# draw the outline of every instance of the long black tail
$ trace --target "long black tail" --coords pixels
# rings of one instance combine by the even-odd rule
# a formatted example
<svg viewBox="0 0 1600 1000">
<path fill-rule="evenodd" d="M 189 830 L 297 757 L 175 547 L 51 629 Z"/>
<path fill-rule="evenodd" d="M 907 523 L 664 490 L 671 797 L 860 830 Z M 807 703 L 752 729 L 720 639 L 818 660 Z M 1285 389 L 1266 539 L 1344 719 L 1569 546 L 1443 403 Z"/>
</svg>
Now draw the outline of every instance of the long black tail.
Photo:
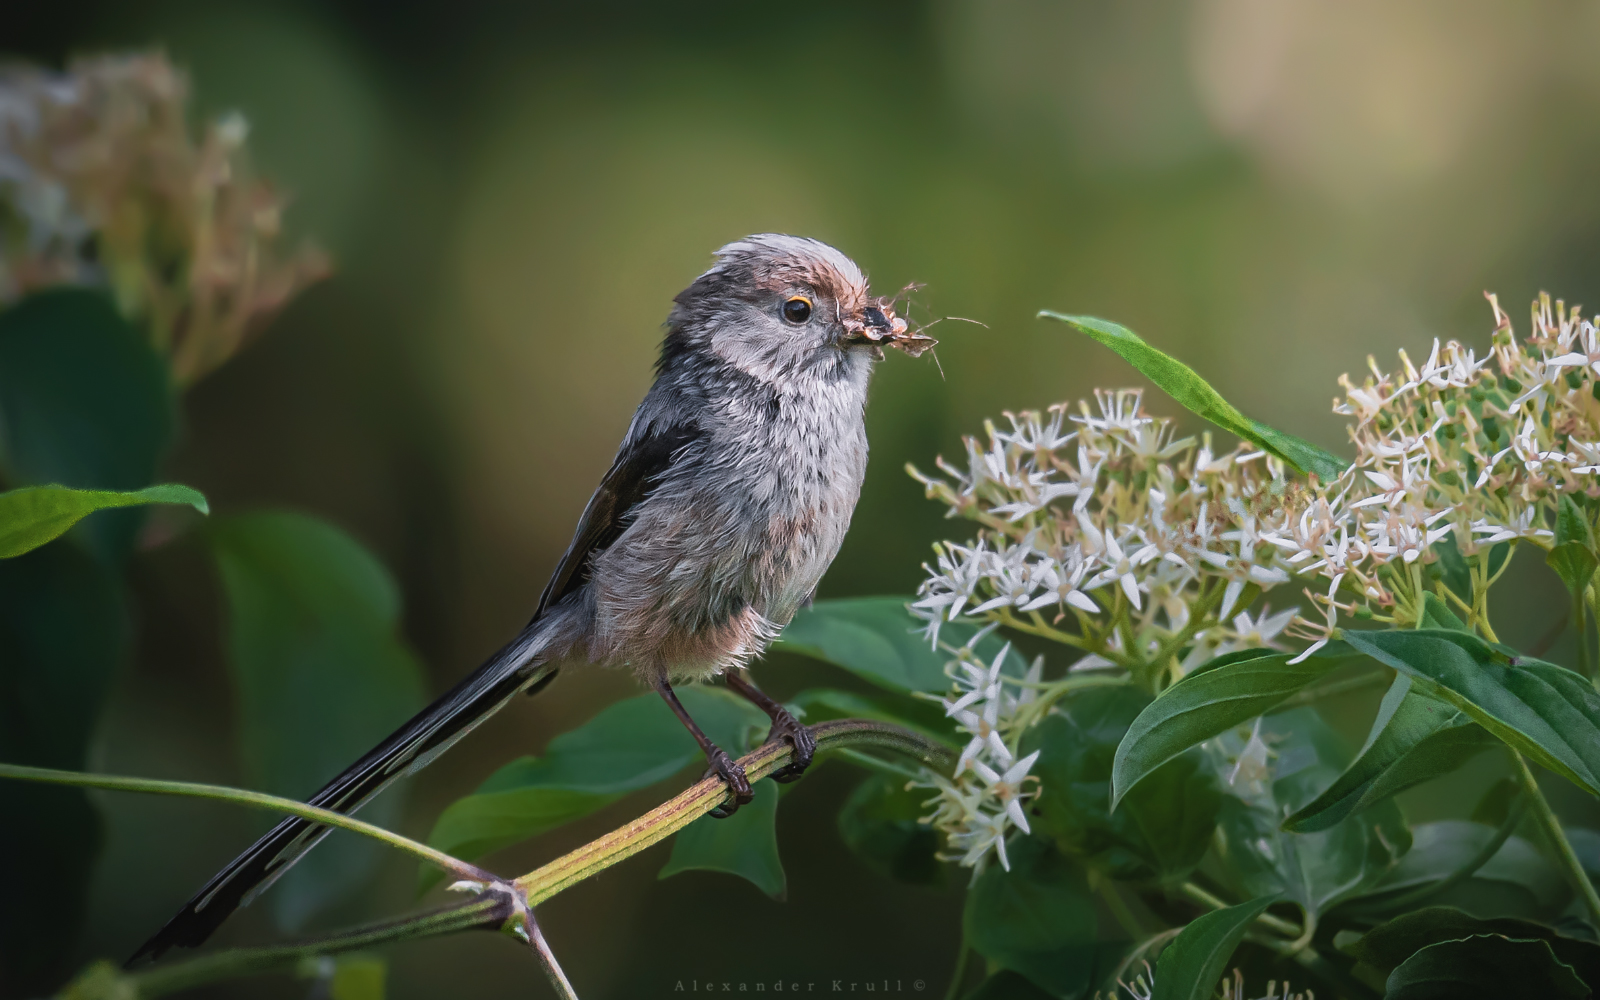
<svg viewBox="0 0 1600 1000">
<path fill-rule="evenodd" d="M 307 801 L 313 805 L 350 814 L 396 779 L 424 767 L 526 687 L 532 694 L 555 677 L 547 626 L 556 624 L 549 616 L 537 618 L 485 664 L 398 729 Z M 208 882 L 193 898 L 128 960 L 130 966 L 146 958 L 155 959 L 174 946 L 196 947 L 204 942 L 236 908 L 249 903 L 332 829 L 295 816 L 283 820 Z"/>
</svg>

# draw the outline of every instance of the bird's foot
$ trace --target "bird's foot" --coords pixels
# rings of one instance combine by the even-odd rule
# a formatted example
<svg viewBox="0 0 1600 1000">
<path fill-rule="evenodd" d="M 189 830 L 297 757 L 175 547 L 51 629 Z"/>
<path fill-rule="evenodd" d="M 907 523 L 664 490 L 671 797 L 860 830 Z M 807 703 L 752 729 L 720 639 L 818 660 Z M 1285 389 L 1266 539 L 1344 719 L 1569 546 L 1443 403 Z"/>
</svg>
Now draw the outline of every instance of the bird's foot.
<svg viewBox="0 0 1600 1000">
<path fill-rule="evenodd" d="M 788 783 L 799 779 L 810 765 L 816 748 L 816 741 L 810 730 L 786 709 L 779 708 L 772 716 L 773 722 L 767 738 L 768 743 L 780 740 L 787 741 L 794 748 L 791 762 L 769 775 L 777 782 Z"/>
<path fill-rule="evenodd" d="M 741 805 L 749 803 L 753 797 L 752 789 L 742 767 L 720 748 L 714 747 L 707 755 L 709 765 L 703 777 L 707 777 L 715 774 L 725 783 L 731 793 L 731 798 L 708 813 L 714 818 L 722 819 L 733 815 Z"/>
</svg>

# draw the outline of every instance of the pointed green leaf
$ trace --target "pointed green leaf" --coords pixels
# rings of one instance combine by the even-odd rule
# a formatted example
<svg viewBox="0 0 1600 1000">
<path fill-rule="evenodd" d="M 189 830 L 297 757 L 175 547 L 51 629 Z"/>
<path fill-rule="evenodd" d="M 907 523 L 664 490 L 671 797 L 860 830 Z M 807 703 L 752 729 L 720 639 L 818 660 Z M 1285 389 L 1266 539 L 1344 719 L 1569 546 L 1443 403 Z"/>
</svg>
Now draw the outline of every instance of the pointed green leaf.
<svg viewBox="0 0 1600 1000">
<path fill-rule="evenodd" d="M 290 513 L 260 513 L 219 519 L 207 532 L 222 576 L 228 609 L 228 656 L 238 703 L 238 742 L 246 773 L 253 787 L 299 799 L 308 796 L 413 715 L 424 703 L 421 668 L 398 632 L 399 591 L 381 563 L 344 532 L 318 519 Z M 337 832 L 282 877 L 269 896 L 276 919 L 283 929 L 296 929 L 317 912 L 356 890 L 374 871 L 381 853 L 373 841 Z M 385 826 L 399 819 L 401 798 L 390 791 L 364 807 L 362 817 Z"/>
<path fill-rule="evenodd" d="M 1266 896 L 1203 915 L 1190 922 L 1161 954 L 1155 968 L 1151 1000 L 1207 1000 L 1212 997 L 1235 950 L 1253 921 L 1275 900 L 1273 896 Z"/>
<path fill-rule="evenodd" d="M 1548 926 L 1532 921 L 1506 917 L 1485 919 L 1454 907 L 1430 906 L 1397 917 L 1368 932 L 1357 945 L 1355 954 L 1362 964 L 1385 976 L 1422 948 L 1445 941 L 1466 939 L 1477 935 L 1492 934 L 1511 939 L 1542 940 L 1549 943 L 1556 958 L 1573 968 L 1585 982 L 1600 982 L 1600 943 L 1562 936 Z"/>
<path fill-rule="evenodd" d="M 936 649 L 921 633 L 923 624 L 905 609 L 914 598 L 890 596 L 817 601 L 811 606 L 800 611 L 780 635 L 773 648 L 798 653 L 837 665 L 874 684 L 896 692 L 945 692 L 951 685 L 943 667 L 953 658 L 942 649 Z M 977 628 L 963 623 L 942 624 L 939 636 L 940 644 L 958 647 L 970 642 Z M 988 663 L 1004 648 L 1004 642 L 991 633 L 973 651 Z M 1007 653 L 1006 671 L 1020 677 L 1027 665 L 1014 650 Z"/>
<path fill-rule="evenodd" d="M 1467 633 L 1472 630 L 1460 619 L 1443 599 L 1436 594 L 1430 592 L 1424 594 L 1424 609 L 1419 627 L 1447 629 Z"/>
<path fill-rule="evenodd" d="M 1295 655 L 1260 648 L 1230 653 L 1207 662 L 1164 691 L 1133 721 L 1116 751 L 1112 774 L 1112 809 L 1144 777 L 1193 746 L 1268 711 L 1328 673 L 1348 652 L 1334 643 L 1297 664 L 1289 662 Z"/>
<path fill-rule="evenodd" d="M 1476 753 L 1495 744 L 1495 740 L 1467 716 L 1449 704 L 1413 691 L 1411 677 L 1401 674 L 1396 677 L 1380 706 L 1364 748 L 1347 770 L 1317 798 L 1283 822 L 1285 831 L 1310 832 L 1326 829 L 1353 812 L 1364 809 L 1413 786 L 1459 768 Z"/>
<path fill-rule="evenodd" d="M 740 807 L 734 815 L 725 819 L 702 816 L 676 834 L 670 859 L 657 875 L 660 880 L 690 870 L 723 872 L 745 878 L 770 897 L 782 901 L 786 896 L 786 876 L 779 856 L 775 825 L 781 789 L 775 782 L 764 780 L 754 784 L 752 801 Z"/>
<path fill-rule="evenodd" d="M 1511 658 L 1477 637 L 1452 630 L 1422 629 L 1391 631 L 1344 631 L 1344 641 L 1352 648 L 1402 672 L 1431 684 L 1427 693 L 1450 703 L 1504 742 L 1592 793 L 1600 796 L 1600 694 L 1580 675 L 1558 666 L 1530 658 Z"/>
<path fill-rule="evenodd" d="M 58 537 L 87 515 L 99 510 L 156 503 L 187 504 L 204 514 L 209 512 L 208 501 L 197 491 L 183 485 L 167 484 L 127 492 L 80 490 L 55 485 L 27 487 L 0 493 L 0 558 L 12 558 L 38 547 Z"/>
<path fill-rule="evenodd" d="M 1508 997 L 1537 997 L 1541 1000 L 1586 1000 L 1592 993 L 1571 967 L 1557 959 L 1547 940 L 1512 939 L 1493 934 L 1435 943 L 1415 952 L 1390 974 L 1385 986 L 1385 1000 L 1501 1000 Z"/>
<path fill-rule="evenodd" d="M 1274 429 L 1242 414 L 1191 368 L 1148 344 L 1132 331 L 1118 324 L 1094 317 L 1066 315 L 1050 311 L 1040 311 L 1039 317 L 1062 321 L 1113 350 L 1186 408 L 1219 427 L 1275 455 L 1302 473 L 1315 474 L 1325 483 L 1332 482 L 1348 467 L 1349 463 L 1303 439 Z"/>
<path fill-rule="evenodd" d="M 1592 551 L 1596 548 L 1592 529 L 1588 519 L 1583 510 L 1576 502 L 1571 494 L 1563 494 L 1559 497 L 1554 538 L 1554 545 L 1576 544 Z"/>
</svg>

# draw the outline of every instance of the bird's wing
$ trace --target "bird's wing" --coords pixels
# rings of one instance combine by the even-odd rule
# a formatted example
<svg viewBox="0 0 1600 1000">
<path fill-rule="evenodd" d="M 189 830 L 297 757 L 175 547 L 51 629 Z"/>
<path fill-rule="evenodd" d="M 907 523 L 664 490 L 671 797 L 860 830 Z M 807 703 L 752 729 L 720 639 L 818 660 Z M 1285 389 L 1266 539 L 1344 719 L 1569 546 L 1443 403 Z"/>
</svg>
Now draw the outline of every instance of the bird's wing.
<svg viewBox="0 0 1600 1000">
<path fill-rule="evenodd" d="M 653 425 L 636 437 L 630 435 L 583 512 L 573 538 L 541 596 L 534 616 L 536 620 L 550 606 L 580 587 L 587 578 L 591 558 L 614 543 L 631 522 L 635 507 L 645 499 L 664 473 L 700 435 L 700 429 L 692 423 L 679 422 Z"/>
</svg>

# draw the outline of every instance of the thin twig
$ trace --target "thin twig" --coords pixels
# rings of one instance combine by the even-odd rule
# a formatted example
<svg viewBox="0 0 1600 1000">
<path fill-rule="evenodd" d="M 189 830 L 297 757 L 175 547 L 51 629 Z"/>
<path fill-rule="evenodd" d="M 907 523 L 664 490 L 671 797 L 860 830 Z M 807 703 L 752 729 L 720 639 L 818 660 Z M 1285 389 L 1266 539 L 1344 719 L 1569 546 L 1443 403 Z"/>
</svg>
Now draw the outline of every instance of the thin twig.
<svg viewBox="0 0 1600 1000">
<path fill-rule="evenodd" d="M 342 828 L 383 842 L 414 855 L 462 879 L 492 882 L 496 877 L 482 869 L 421 843 L 375 825 L 340 813 L 270 794 L 209 784 L 94 774 L 0 763 L 0 778 L 130 792 L 160 794 L 216 800 L 274 812 L 290 814 L 325 825 Z"/>
<path fill-rule="evenodd" d="M 1544 796 L 1524 757 L 1517 750 L 1510 750 L 1518 779 L 1551 846 L 1554 850 L 1573 887 L 1584 901 L 1592 922 L 1600 924 L 1600 896 L 1563 831 L 1560 823 Z"/>
</svg>

